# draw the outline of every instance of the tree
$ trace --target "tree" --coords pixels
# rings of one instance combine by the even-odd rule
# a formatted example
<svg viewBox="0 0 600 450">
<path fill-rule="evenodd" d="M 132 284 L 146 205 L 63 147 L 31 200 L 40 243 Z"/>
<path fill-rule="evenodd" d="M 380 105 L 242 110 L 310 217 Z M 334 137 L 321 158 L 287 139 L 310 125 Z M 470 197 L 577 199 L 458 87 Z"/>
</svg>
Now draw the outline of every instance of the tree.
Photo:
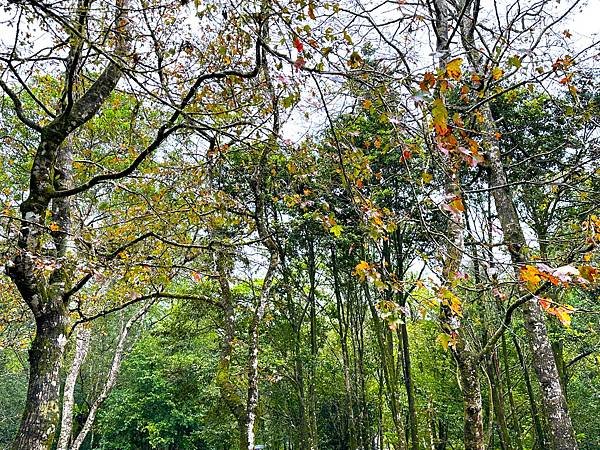
<svg viewBox="0 0 600 450">
<path fill-rule="evenodd" d="M 82 2 L 48 5 L 34 1 L 10 5 L 8 22 L 16 27 L 16 39 L 2 52 L 3 78 L 0 85 L 12 103 L 16 116 L 31 130 L 36 147 L 33 152 L 25 199 L 19 202 L 15 219 L 18 225 L 11 259 L 6 263 L 7 272 L 35 317 L 36 331 L 31 347 L 28 398 L 20 430 L 13 448 L 50 448 L 59 415 L 58 395 L 60 366 L 71 324 L 69 309 L 71 303 L 93 277 L 91 268 L 75 275 L 69 268 L 71 264 L 83 264 L 83 253 L 89 250 L 83 232 L 87 224 L 73 223 L 74 213 L 88 194 L 101 192 L 105 183 L 126 180 L 174 134 L 184 128 L 198 129 L 201 136 L 211 142 L 208 132 L 235 127 L 237 118 L 229 112 L 238 99 L 230 97 L 229 104 L 212 103 L 212 97 L 256 77 L 262 63 L 258 36 L 263 23 L 259 16 L 242 26 L 236 16 L 228 20 L 238 24 L 231 30 L 238 38 L 231 43 L 236 59 L 224 55 L 229 51 L 222 36 L 212 34 L 207 48 L 186 40 L 193 33 L 183 27 L 180 34 L 165 39 L 174 29 L 166 30 L 189 12 L 185 5 L 158 4 L 151 10 L 124 1 L 102 6 Z M 87 125 L 111 114 L 110 102 L 125 83 L 132 85 L 131 94 L 138 97 L 137 107 L 125 117 L 134 129 L 147 105 L 160 105 L 167 117 L 152 125 L 157 131 L 151 138 L 131 143 L 128 156 L 106 166 L 102 159 L 90 161 L 92 167 L 81 167 L 73 160 L 78 157 L 74 143 Z M 29 78 L 46 70 L 57 79 L 56 90 L 37 96 Z M 124 250 L 155 234 L 150 233 L 117 243 L 118 253 L 108 247 L 106 261 L 124 254 Z M 33 35 L 57 56 L 48 59 L 31 46 Z M 198 20 L 209 20 L 216 12 L 211 4 L 197 10 Z M 205 122 L 196 115 L 212 109 L 217 111 L 217 118 Z M 209 57 L 214 49 L 224 49 L 214 60 Z M 170 65 L 176 61 L 180 65 L 175 70 Z"/>
</svg>

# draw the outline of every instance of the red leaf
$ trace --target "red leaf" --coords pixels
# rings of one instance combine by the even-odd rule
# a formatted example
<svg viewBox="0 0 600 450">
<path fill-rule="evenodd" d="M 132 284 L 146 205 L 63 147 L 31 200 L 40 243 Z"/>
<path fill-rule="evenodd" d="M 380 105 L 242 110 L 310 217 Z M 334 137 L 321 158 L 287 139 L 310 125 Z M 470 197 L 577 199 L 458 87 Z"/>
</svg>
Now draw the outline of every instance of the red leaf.
<svg viewBox="0 0 600 450">
<path fill-rule="evenodd" d="M 293 41 L 293 44 L 296 49 L 298 52 L 302 52 L 303 50 L 303 44 L 300 39 L 300 38 L 296 36 Z"/>
</svg>

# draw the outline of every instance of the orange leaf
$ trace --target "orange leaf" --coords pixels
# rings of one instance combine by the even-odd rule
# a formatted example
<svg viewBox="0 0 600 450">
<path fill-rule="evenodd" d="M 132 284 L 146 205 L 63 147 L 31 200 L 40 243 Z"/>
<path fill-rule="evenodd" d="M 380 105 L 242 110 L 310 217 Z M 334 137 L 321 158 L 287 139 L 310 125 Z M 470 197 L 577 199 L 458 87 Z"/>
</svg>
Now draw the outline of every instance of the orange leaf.
<svg viewBox="0 0 600 450">
<path fill-rule="evenodd" d="M 548 298 L 542 297 L 538 299 L 540 306 L 543 310 L 547 310 L 550 308 L 551 302 Z"/>
<path fill-rule="evenodd" d="M 465 211 L 465 207 L 461 198 L 460 197 L 456 197 L 450 202 L 450 206 L 454 211 L 459 212 L 463 212 Z"/>
<path fill-rule="evenodd" d="M 429 92 L 429 89 L 432 88 L 435 84 L 436 79 L 435 78 L 434 74 L 430 72 L 426 72 L 423 77 L 423 80 L 419 83 L 419 87 L 424 91 Z"/>
</svg>

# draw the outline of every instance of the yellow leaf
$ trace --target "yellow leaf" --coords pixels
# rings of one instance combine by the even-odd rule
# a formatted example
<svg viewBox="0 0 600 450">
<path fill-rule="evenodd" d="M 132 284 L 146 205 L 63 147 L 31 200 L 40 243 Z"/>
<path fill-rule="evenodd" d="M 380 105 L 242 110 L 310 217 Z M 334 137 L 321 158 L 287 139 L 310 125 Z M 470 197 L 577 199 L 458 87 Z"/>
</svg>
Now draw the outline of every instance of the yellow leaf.
<svg viewBox="0 0 600 450">
<path fill-rule="evenodd" d="M 478 123 L 482 123 L 485 121 L 485 117 L 484 116 L 481 112 L 482 111 L 476 110 L 475 112 L 475 116 L 476 120 Z"/>
<path fill-rule="evenodd" d="M 529 289 L 535 289 L 541 281 L 541 272 L 535 266 L 527 265 L 520 270 L 520 277 L 522 281 L 524 281 Z"/>
<path fill-rule="evenodd" d="M 369 263 L 363 260 L 355 266 L 354 274 L 358 275 L 360 280 L 363 281 L 365 280 L 368 273 L 371 269 L 371 267 Z"/>
<path fill-rule="evenodd" d="M 451 302 L 450 307 L 453 313 L 457 315 L 462 317 L 462 304 L 460 300 L 456 295 L 451 298 Z"/>
<path fill-rule="evenodd" d="M 372 105 L 372 101 L 369 99 L 365 99 L 363 102 L 363 107 L 366 109 L 370 109 Z"/>
<path fill-rule="evenodd" d="M 492 77 L 494 80 L 498 80 L 503 76 L 504 72 L 501 68 L 497 67 L 496 66 L 493 70 L 492 68 Z"/>
<path fill-rule="evenodd" d="M 369 263 L 363 260 L 362 259 L 360 263 L 356 265 L 355 270 L 357 272 L 368 270 L 370 267 Z"/>
<path fill-rule="evenodd" d="M 443 101 L 439 98 L 433 101 L 432 108 L 433 123 L 435 131 L 440 135 L 446 135 L 449 131 L 447 126 L 448 116 L 448 112 L 446 107 Z"/>
<path fill-rule="evenodd" d="M 341 225 L 337 224 L 330 228 L 330 232 L 337 238 L 339 238 L 341 235 L 343 231 L 343 227 Z"/>
<path fill-rule="evenodd" d="M 421 175 L 421 177 L 424 183 L 427 184 L 431 182 L 433 178 L 432 174 L 431 174 L 427 172 L 423 172 Z"/>
<path fill-rule="evenodd" d="M 548 311 L 552 314 L 556 316 L 563 326 L 568 327 L 570 326 L 572 319 L 570 315 L 574 310 L 573 306 L 567 305 L 559 306 L 555 308 L 550 308 L 554 311 Z"/>
<path fill-rule="evenodd" d="M 457 344 L 457 339 L 456 335 L 451 335 L 444 333 L 440 333 L 437 338 L 437 341 L 441 344 L 445 351 L 448 351 L 448 348 L 453 347 Z"/>
<path fill-rule="evenodd" d="M 353 43 L 352 39 L 346 30 L 345 32 L 344 30 L 343 36 L 345 41 L 346 41 L 348 45 L 352 45 Z"/>
<path fill-rule="evenodd" d="M 450 337 L 448 334 L 442 333 L 438 335 L 437 340 L 441 345 L 445 351 L 448 351 L 449 343 L 451 339 L 451 335 Z"/>
<path fill-rule="evenodd" d="M 461 58 L 455 58 L 448 63 L 446 67 L 446 72 L 447 76 L 453 79 L 458 80 L 461 78 L 461 66 L 463 59 Z"/>
<path fill-rule="evenodd" d="M 59 225 L 53 222 L 49 227 L 51 231 L 55 232 L 59 230 L 60 230 L 60 229 Z"/>
</svg>

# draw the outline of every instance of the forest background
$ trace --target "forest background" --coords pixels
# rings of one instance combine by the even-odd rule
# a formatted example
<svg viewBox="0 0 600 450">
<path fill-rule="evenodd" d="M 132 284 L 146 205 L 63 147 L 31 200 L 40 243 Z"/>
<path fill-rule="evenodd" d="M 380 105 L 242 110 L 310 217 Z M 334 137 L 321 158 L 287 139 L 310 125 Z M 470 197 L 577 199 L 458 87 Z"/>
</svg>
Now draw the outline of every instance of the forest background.
<svg viewBox="0 0 600 450">
<path fill-rule="evenodd" d="M 19 0 L 2 3 L 0 45 L 0 202 L 0 446 L 17 450 L 142 449 L 405 449 L 600 449 L 599 315 L 600 174 L 598 57 L 593 2 L 544 0 L 485 1 L 475 0 L 313 1 Z"/>
</svg>

